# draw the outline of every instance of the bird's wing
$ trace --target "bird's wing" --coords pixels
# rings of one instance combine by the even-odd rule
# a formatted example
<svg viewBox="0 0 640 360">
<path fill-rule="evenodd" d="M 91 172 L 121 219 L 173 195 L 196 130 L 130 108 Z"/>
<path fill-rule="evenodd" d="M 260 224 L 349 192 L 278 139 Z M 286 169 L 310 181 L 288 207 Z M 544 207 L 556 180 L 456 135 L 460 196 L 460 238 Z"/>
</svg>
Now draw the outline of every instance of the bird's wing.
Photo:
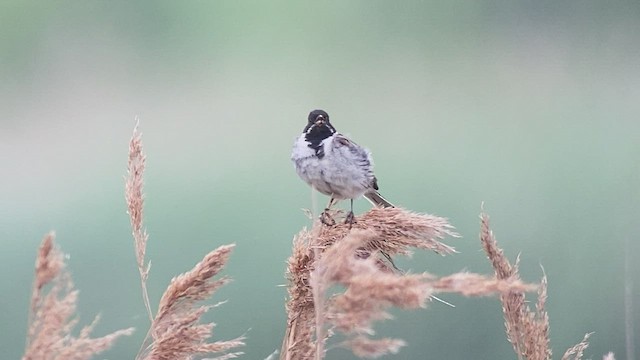
<svg viewBox="0 0 640 360">
<path fill-rule="evenodd" d="M 359 148 L 361 147 L 345 136 L 341 134 L 336 134 L 334 140 L 335 144 L 339 146 L 346 146 L 352 148 Z"/>
<path fill-rule="evenodd" d="M 361 167 L 367 174 L 368 181 L 365 185 L 373 190 L 368 197 L 365 195 L 374 205 L 388 207 L 392 207 L 394 206 L 380 196 L 381 195 L 377 192 L 378 188 L 377 180 L 373 172 L 373 161 L 368 150 L 360 146 L 342 134 L 335 134 L 334 147 L 346 147 L 353 156 L 354 165 Z"/>
</svg>

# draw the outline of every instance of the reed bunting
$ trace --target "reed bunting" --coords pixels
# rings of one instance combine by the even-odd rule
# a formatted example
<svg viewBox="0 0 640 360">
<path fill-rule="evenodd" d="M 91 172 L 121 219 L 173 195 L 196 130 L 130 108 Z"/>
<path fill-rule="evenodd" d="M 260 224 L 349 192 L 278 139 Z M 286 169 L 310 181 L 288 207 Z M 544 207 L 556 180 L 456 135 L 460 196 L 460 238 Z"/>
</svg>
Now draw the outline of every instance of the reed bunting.
<svg viewBox="0 0 640 360">
<path fill-rule="evenodd" d="M 377 180 L 373 172 L 373 164 L 370 152 L 336 131 L 330 122 L 329 116 L 324 110 L 312 110 L 309 115 L 307 124 L 302 133 L 297 139 L 294 144 L 291 157 L 298 175 L 311 186 L 318 191 L 331 197 L 329 203 L 321 215 L 320 220 L 327 225 L 335 224 L 329 213 L 329 208 L 340 200 L 349 199 L 351 204 L 350 210 L 346 217 L 345 222 L 351 225 L 355 222 L 353 210 L 353 199 L 363 196 L 373 204 L 380 207 L 395 207 L 381 196 L 378 190 Z"/>
</svg>

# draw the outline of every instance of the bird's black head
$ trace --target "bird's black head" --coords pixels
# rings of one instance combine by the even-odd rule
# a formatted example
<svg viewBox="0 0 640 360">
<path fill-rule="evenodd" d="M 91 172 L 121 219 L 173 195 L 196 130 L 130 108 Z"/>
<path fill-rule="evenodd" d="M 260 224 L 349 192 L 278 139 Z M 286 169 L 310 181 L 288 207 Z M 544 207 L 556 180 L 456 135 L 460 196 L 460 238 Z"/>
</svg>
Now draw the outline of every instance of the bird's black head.
<svg viewBox="0 0 640 360">
<path fill-rule="evenodd" d="M 308 134 L 315 133 L 315 137 L 319 137 L 322 135 L 326 135 L 321 139 L 323 139 L 335 133 L 335 129 L 333 127 L 330 123 L 329 117 L 328 113 L 323 110 L 314 110 L 309 113 L 308 118 L 308 123 L 303 132 Z"/>
<path fill-rule="evenodd" d="M 303 133 L 305 133 L 305 140 L 309 143 L 309 147 L 315 149 L 317 153 L 321 150 L 321 142 L 327 138 L 333 135 L 336 131 L 330 123 L 328 113 L 323 110 L 314 110 L 309 113 L 307 126 L 304 128 Z M 319 153 L 318 157 L 322 157 Z"/>
<path fill-rule="evenodd" d="M 323 110 L 314 110 L 309 113 L 308 120 L 309 124 L 315 123 L 321 121 L 329 122 L 329 117 L 328 113 Z"/>
</svg>

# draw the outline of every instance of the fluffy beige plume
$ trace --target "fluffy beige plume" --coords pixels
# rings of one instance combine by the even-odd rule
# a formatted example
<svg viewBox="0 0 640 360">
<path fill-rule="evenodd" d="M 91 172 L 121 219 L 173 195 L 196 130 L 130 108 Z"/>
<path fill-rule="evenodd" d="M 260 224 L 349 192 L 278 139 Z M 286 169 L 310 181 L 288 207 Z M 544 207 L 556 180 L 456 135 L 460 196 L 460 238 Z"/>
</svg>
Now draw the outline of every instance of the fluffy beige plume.
<svg viewBox="0 0 640 360">
<path fill-rule="evenodd" d="M 288 300 L 285 305 L 288 317 L 286 331 L 280 353 L 280 360 L 315 359 L 315 343 L 314 339 L 315 327 L 315 318 L 313 294 L 309 281 L 311 271 L 314 263 L 315 253 L 310 246 L 313 237 L 310 231 L 303 230 L 293 239 L 293 252 L 288 261 L 287 272 L 287 278 L 289 282 L 288 291 Z"/>
<path fill-rule="evenodd" d="M 374 358 L 382 356 L 390 353 L 395 354 L 399 352 L 402 347 L 406 345 L 404 341 L 399 339 L 383 338 L 373 340 L 365 336 L 357 336 L 346 341 L 344 345 L 350 348 L 356 356 Z"/>
<path fill-rule="evenodd" d="M 111 347 L 117 338 L 134 333 L 132 328 L 119 330 L 105 336 L 97 338 L 90 337 L 99 317 L 95 318 L 91 324 L 81 329 L 78 336 L 71 335 L 73 330 L 77 324 L 76 311 L 78 292 L 74 287 L 70 274 L 65 268 L 64 257 L 60 250 L 56 248 L 53 233 L 49 233 L 44 238 L 39 250 L 35 268 L 35 277 L 32 295 L 26 349 L 22 360 L 80 360 L 87 359 Z"/>
<path fill-rule="evenodd" d="M 578 360 L 582 359 L 584 350 L 589 346 L 588 340 L 592 333 L 587 333 L 581 342 L 568 349 L 564 354 L 561 359 L 564 360 Z"/>
<path fill-rule="evenodd" d="M 195 355 L 224 352 L 243 345 L 243 338 L 239 338 L 229 341 L 218 341 L 211 343 L 205 341 L 212 336 L 213 323 L 199 324 L 201 317 L 213 306 L 198 306 L 197 303 L 212 296 L 215 291 L 229 281 L 228 278 L 212 279 L 224 267 L 234 245 L 225 245 L 211 252 L 190 271 L 173 278 L 161 299 L 158 312 L 151 326 L 150 331 L 153 341 L 147 350 L 138 358 L 151 360 L 168 359 L 190 359 Z M 223 355 L 218 359 L 227 359 L 234 358 L 242 353 L 237 352 Z"/>
<path fill-rule="evenodd" d="M 371 230 L 372 232 L 364 248 L 372 252 L 379 251 L 391 255 L 398 254 L 407 255 L 411 254 L 411 249 L 423 249 L 430 250 L 443 255 L 456 252 L 454 248 L 441 242 L 446 236 L 459 237 L 459 236 L 445 218 L 424 214 L 419 214 L 397 207 L 395 208 L 374 208 L 357 218 L 357 222 L 350 228 L 349 224 L 340 223 L 331 227 L 322 227 L 318 245 L 326 247 L 345 237 L 352 230 Z"/>
<path fill-rule="evenodd" d="M 534 312 L 526 303 L 524 291 L 517 290 L 504 292 L 500 297 L 503 307 L 507 337 L 512 344 L 519 359 L 536 360 L 544 360 L 551 359 L 552 352 L 549 343 L 549 318 L 545 308 L 547 297 L 547 279 L 544 275 L 538 288 L 538 298 Z M 497 279 L 519 281 L 518 260 L 512 265 L 498 246 L 493 233 L 490 228 L 488 215 L 481 213 L 481 227 L 480 240 L 489 260 L 493 266 Z M 567 350 L 561 360 L 578 360 L 582 358 L 584 350 L 588 347 L 588 339 L 592 333 L 587 333 L 581 342 Z M 608 353 L 603 359 L 613 360 L 613 353 Z"/>
<path fill-rule="evenodd" d="M 142 360 L 190 360 L 196 355 L 222 353 L 243 345 L 243 338 L 226 341 L 206 342 L 212 335 L 214 323 L 200 324 L 201 317 L 213 306 L 198 305 L 198 303 L 211 297 L 216 290 L 228 282 L 228 278 L 214 279 L 227 262 L 234 245 L 222 246 L 206 255 L 193 269 L 172 279 L 161 299 L 157 313 L 153 317 L 146 285 L 151 264 L 145 263 L 145 255 L 148 235 L 143 226 L 143 178 L 145 167 L 145 158 L 141 137 L 136 125 L 130 143 L 128 165 L 128 176 L 126 180 L 125 193 L 135 246 L 137 263 L 140 275 L 144 303 L 151 321 L 150 329 L 136 358 Z M 215 359 L 222 360 L 235 358 L 242 353 L 234 352 L 221 355 Z"/>
<path fill-rule="evenodd" d="M 611 352 L 607 353 L 607 354 L 603 356 L 603 360 L 615 360 L 615 357 L 613 352 Z"/>
<path fill-rule="evenodd" d="M 503 293 L 500 297 L 503 307 L 507 337 L 511 343 L 519 359 L 538 360 L 551 359 L 552 352 L 549 346 L 549 320 L 545 308 L 547 293 L 547 283 L 546 276 L 543 276 L 538 292 L 538 300 L 534 312 L 526 305 L 524 292 L 518 291 Z M 490 228 L 489 218 L 484 212 L 481 216 L 481 228 L 480 239 L 484 250 L 493 267 L 498 279 L 515 281 L 519 280 L 518 261 L 513 266 L 498 246 L 495 238 Z"/>
<path fill-rule="evenodd" d="M 325 251 L 311 274 L 311 284 L 313 291 L 321 294 L 321 298 L 330 298 L 323 319 L 333 328 L 347 335 L 347 340 L 343 345 L 357 345 L 353 352 L 360 356 L 375 357 L 388 353 L 397 352 L 403 341 L 398 339 L 371 339 L 366 336 L 374 334 L 373 322 L 392 318 L 387 309 L 392 306 L 405 309 L 425 308 L 427 300 L 435 293 L 453 292 L 468 296 L 485 296 L 513 291 L 529 291 L 536 288 L 516 280 L 498 280 L 477 274 L 459 273 L 440 278 L 427 274 L 402 274 L 381 268 L 374 257 L 364 258 L 358 255 L 358 250 L 377 236 L 372 230 L 355 230 Z M 328 290 L 336 284 L 345 288 L 344 292 L 337 294 L 328 294 Z"/>
<path fill-rule="evenodd" d="M 527 292 L 534 291 L 540 287 L 532 284 L 523 283 L 520 279 L 498 279 L 474 273 L 461 272 L 430 281 L 430 285 L 435 293 L 443 292 L 458 293 L 467 297 L 476 296 L 489 296 L 497 294 L 502 294 L 512 292 Z"/>
<path fill-rule="evenodd" d="M 423 307 L 433 294 L 441 292 L 454 292 L 469 296 L 480 296 L 513 291 L 529 291 L 536 288 L 523 283 L 518 279 L 498 280 L 475 274 L 461 273 L 439 278 L 426 274 L 403 274 L 395 271 L 379 254 L 410 254 L 413 248 L 427 249 L 443 254 L 455 252 L 454 248 L 441 242 L 445 236 L 457 236 L 446 220 L 435 216 L 418 214 L 399 208 L 375 208 L 359 217 L 351 230 L 344 223 L 330 227 L 322 226 L 317 223 L 311 231 L 303 230 L 294 238 L 294 249 L 288 265 L 289 292 L 287 333 L 282 346 L 281 359 L 322 359 L 325 355 L 325 343 L 335 330 L 345 333 L 346 340 L 340 344 L 351 349 L 357 355 L 363 357 L 377 357 L 385 354 L 398 352 L 404 344 L 403 340 L 390 338 L 374 339 L 370 337 L 374 333 L 373 322 L 391 317 L 387 310 L 391 306 L 409 309 Z M 346 289 L 338 294 L 330 292 L 336 285 Z"/>
<path fill-rule="evenodd" d="M 143 188 L 143 176 L 145 168 L 146 157 L 143 150 L 141 134 L 138 130 L 138 126 L 136 123 L 129 146 L 129 153 L 127 171 L 127 176 L 125 186 L 125 197 L 127 204 L 127 210 L 130 220 L 134 242 L 137 263 L 140 275 L 143 300 L 149 319 L 152 320 L 153 316 L 149 299 L 146 283 L 150 269 L 150 263 L 145 263 L 146 244 L 148 240 L 148 234 L 143 227 L 143 207 L 144 203 Z"/>
</svg>

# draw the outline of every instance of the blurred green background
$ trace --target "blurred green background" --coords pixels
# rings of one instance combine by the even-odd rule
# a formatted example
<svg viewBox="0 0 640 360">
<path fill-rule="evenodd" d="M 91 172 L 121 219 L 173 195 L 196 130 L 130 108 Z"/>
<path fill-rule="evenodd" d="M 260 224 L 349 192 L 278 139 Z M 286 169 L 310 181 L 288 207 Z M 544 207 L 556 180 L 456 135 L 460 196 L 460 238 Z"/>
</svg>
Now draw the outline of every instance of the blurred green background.
<svg viewBox="0 0 640 360">
<path fill-rule="evenodd" d="M 296 175 L 289 159 L 291 146 L 313 108 L 326 109 L 337 129 L 373 151 L 381 192 L 393 202 L 413 210 L 448 217 L 463 237 L 449 240 L 461 253 L 445 258 L 422 252 L 398 263 L 402 268 L 442 275 L 461 270 L 492 273 L 478 242 L 478 215 L 483 201 L 499 242 L 512 260 L 520 253 L 522 274 L 527 281 L 539 281 L 542 264 L 548 276 L 552 347 L 557 358 L 587 332 L 595 332 L 586 356 L 597 359 L 610 350 L 625 358 L 624 266 L 626 253 L 636 335 L 640 332 L 640 244 L 640 141 L 640 3 L 632 1 L 456 1 L 250 2 L 246 1 L 142 2 L 86 2 L 78 3 L 3 1 L 0 7 L 0 274 L 0 345 L 4 359 L 19 359 L 23 350 L 35 254 L 44 233 L 55 230 L 80 292 L 79 312 L 84 325 L 98 312 L 104 316 L 94 335 L 133 325 L 139 330 L 97 358 L 133 359 L 148 327 L 141 295 L 123 192 L 129 138 L 138 115 L 149 163 L 146 175 L 146 224 L 149 232 L 148 257 L 152 262 L 149 290 L 154 307 L 172 277 L 191 268 L 205 253 L 224 243 L 238 244 L 225 271 L 235 281 L 217 293 L 212 301 L 229 300 L 206 318 L 217 323 L 214 339 L 227 339 L 247 333 L 246 359 L 263 359 L 280 346 L 285 324 L 283 275 L 293 236 L 310 222 L 300 209 L 311 207 L 310 189 Z M 404 338 L 408 344 L 395 359 L 516 359 L 504 333 L 500 303 L 494 298 L 470 299 L 446 294 L 455 309 L 434 302 L 425 310 L 394 313 L 397 319 L 378 326 L 378 335 Z M 352 359 L 348 350 L 334 349 L 328 359 Z M 369 203 L 359 199 L 356 211 L 367 211 Z"/>
</svg>

